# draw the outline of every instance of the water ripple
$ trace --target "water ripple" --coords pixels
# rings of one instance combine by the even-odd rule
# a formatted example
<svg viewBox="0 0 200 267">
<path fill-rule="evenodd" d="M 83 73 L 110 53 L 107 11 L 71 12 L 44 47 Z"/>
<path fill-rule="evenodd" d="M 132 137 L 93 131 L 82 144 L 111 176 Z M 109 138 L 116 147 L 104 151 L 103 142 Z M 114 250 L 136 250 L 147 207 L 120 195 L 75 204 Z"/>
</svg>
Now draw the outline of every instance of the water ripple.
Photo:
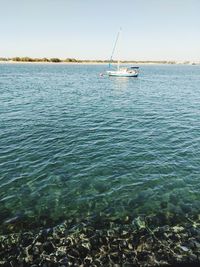
<svg viewBox="0 0 200 267">
<path fill-rule="evenodd" d="M 105 66 L 35 65 L 5 65 L 1 64 L 0 89 L 0 167 L 1 171 L 0 182 L 0 211 L 7 216 L 4 220 L 14 217 L 17 213 L 23 214 L 23 218 L 34 218 L 40 222 L 42 217 L 47 216 L 55 223 L 71 216 L 82 217 L 109 210 L 110 214 L 120 217 L 127 213 L 136 215 L 156 213 L 160 208 L 161 203 L 166 202 L 166 212 L 177 212 L 177 207 L 182 207 L 184 202 L 193 207 L 191 212 L 195 213 L 199 212 L 198 204 L 200 200 L 199 166 L 200 128 L 200 116 L 199 66 L 141 66 L 142 72 L 140 79 L 111 79 L 107 77 L 101 78 L 97 74 L 104 71 Z"/>
</svg>

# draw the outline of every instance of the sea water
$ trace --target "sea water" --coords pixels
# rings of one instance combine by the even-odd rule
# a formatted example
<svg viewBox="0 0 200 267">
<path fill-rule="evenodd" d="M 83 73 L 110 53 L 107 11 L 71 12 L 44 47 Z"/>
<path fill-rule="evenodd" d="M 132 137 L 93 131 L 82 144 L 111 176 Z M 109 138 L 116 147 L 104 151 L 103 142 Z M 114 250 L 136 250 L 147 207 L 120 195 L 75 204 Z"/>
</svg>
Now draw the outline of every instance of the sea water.
<svg viewBox="0 0 200 267">
<path fill-rule="evenodd" d="M 123 78 L 99 76 L 107 70 L 107 65 L 23 64 L 0 64 L 0 215 L 1 232 L 13 230 L 6 225 L 17 224 L 15 230 L 54 226 L 72 218 L 74 225 L 87 218 L 104 217 L 121 221 L 125 218 L 135 218 L 163 213 L 175 215 L 178 221 L 199 213 L 200 205 L 200 67 L 184 65 L 141 65 L 139 78 Z"/>
</svg>

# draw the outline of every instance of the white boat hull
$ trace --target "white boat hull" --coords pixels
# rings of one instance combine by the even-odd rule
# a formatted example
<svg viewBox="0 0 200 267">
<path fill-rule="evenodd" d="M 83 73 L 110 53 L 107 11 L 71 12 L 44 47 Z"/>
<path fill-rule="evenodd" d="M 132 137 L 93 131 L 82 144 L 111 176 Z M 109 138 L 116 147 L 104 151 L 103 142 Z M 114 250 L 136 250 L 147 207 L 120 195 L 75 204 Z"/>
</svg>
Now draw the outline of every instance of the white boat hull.
<svg viewBox="0 0 200 267">
<path fill-rule="evenodd" d="M 118 70 L 120 71 L 107 71 L 107 73 L 109 76 L 124 77 L 136 77 L 138 76 L 138 72 L 136 71 L 128 71 L 130 72 L 126 71 L 122 71 Z"/>
</svg>

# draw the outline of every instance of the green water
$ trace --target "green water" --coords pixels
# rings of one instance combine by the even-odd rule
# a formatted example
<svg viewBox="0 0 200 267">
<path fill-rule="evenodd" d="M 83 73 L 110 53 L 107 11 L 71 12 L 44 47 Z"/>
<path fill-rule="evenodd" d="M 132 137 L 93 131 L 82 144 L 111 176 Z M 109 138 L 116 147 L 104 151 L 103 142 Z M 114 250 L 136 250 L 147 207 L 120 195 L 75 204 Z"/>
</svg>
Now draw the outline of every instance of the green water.
<svg viewBox="0 0 200 267">
<path fill-rule="evenodd" d="M 158 214 L 162 211 L 167 214 L 175 214 L 180 220 L 199 213 L 200 205 L 200 85 L 200 66 L 178 66 L 169 65 L 141 66 L 139 78 L 118 78 L 100 77 L 99 73 L 104 72 L 108 66 L 71 65 L 0 64 L 0 221 L 3 231 L 10 229 L 7 225 L 11 223 L 23 225 L 23 229 L 52 226 L 61 223 L 66 219 L 72 219 L 77 223 L 83 219 L 98 216 L 112 219 L 136 218 L 140 215 Z"/>
</svg>

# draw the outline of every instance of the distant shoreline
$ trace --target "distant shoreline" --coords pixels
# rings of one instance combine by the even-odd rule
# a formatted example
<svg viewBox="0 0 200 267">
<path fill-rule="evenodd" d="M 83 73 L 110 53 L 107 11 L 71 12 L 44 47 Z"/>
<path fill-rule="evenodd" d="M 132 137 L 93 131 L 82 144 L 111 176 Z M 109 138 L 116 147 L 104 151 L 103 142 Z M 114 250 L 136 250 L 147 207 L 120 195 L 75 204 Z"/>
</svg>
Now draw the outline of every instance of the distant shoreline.
<svg viewBox="0 0 200 267">
<path fill-rule="evenodd" d="M 86 61 L 80 62 L 57 62 L 59 63 L 53 62 L 44 62 L 36 61 L 32 62 L 16 61 L 0 61 L 0 64 L 36 64 L 57 65 L 106 65 L 110 63 L 104 62 L 90 62 Z M 167 63 L 156 63 L 150 62 L 146 63 L 138 62 L 137 63 L 133 62 L 134 63 L 128 62 L 120 62 L 120 64 L 124 64 L 141 65 L 147 65 L 164 64 L 169 64 Z M 111 64 L 114 65 L 118 65 L 115 62 Z"/>
<path fill-rule="evenodd" d="M 6 61 L 0 60 L 0 64 L 37 64 L 56 65 L 103 65 L 110 64 L 107 62 L 87 61 L 77 62 L 62 62 L 64 61 L 58 62 L 54 62 L 36 61 L 31 62 L 25 61 Z M 172 63 L 166 62 L 167 63 L 161 62 L 154 62 L 148 61 L 150 62 L 120 62 L 120 64 L 125 64 L 130 65 L 128 64 L 135 65 L 173 65 L 200 65 L 200 63 L 188 62 L 189 63 L 179 62 Z M 112 62 L 113 66 L 114 65 L 118 64 L 116 62 Z"/>
<path fill-rule="evenodd" d="M 54 58 L 38 58 L 22 57 L 18 57 L 10 58 L 0 57 L 0 63 L 27 63 L 46 64 L 92 64 L 90 65 L 97 64 L 109 64 L 109 63 L 113 64 L 117 64 L 116 60 L 111 61 L 107 60 L 83 60 L 71 58 L 64 59 Z M 195 65 L 200 64 L 200 62 L 186 61 L 170 61 L 162 60 L 158 61 L 152 60 L 147 61 L 143 60 L 138 61 L 134 60 L 130 61 L 126 60 L 123 60 L 119 62 L 122 64 L 139 64 L 143 65 L 150 64 L 168 64 L 172 65 L 176 64 Z"/>
</svg>

